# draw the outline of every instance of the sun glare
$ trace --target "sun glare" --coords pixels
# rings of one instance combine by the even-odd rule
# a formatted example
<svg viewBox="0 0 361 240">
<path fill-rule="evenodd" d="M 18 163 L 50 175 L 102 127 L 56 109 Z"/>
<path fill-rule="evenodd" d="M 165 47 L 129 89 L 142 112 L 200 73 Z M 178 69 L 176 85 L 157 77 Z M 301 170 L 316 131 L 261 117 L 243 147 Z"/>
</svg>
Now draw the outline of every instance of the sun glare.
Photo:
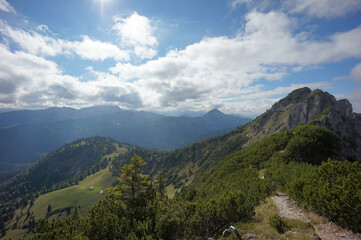
<svg viewBox="0 0 361 240">
<path fill-rule="evenodd" d="M 100 4 L 100 11 L 102 15 L 104 11 L 104 5 L 112 1 L 110 0 L 95 0 L 96 3 Z"/>
</svg>

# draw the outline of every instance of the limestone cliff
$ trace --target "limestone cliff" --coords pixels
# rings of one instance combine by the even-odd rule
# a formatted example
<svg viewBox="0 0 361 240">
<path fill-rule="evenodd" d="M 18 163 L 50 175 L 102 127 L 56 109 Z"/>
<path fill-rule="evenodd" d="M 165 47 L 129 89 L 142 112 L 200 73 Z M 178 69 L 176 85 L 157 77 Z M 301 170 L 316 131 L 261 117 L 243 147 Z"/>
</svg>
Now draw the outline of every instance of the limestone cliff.
<svg viewBox="0 0 361 240">
<path fill-rule="evenodd" d="M 322 125 L 331 129 L 340 140 L 343 149 L 341 153 L 341 159 L 361 160 L 361 114 L 353 113 L 352 106 L 348 100 L 344 99 L 337 101 L 333 95 L 318 89 L 312 91 L 308 88 L 302 88 L 293 91 L 286 97 L 276 103 L 266 112 L 247 125 L 243 134 L 251 139 L 249 143 L 272 134 L 301 125 L 310 124 Z"/>
</svg>

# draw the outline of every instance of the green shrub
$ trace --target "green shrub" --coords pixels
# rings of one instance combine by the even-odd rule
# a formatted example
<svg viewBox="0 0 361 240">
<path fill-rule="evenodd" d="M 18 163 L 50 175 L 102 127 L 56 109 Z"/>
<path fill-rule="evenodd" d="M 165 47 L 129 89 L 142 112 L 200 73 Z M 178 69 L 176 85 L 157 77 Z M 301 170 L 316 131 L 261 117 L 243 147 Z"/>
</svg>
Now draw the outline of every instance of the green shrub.
<svg viewBox="0 0 361 240">
<path fill-rule="evenodd" d="M 282 234 L 282 233 L 286 232 L 285 231 L 288 227 L 285 221 L 283 221 L 281 217 L 279 215 L 275 214 L 270 217 L 269 218 L 270 225 L 277 230 L 277 232 Z"/>
</svg>

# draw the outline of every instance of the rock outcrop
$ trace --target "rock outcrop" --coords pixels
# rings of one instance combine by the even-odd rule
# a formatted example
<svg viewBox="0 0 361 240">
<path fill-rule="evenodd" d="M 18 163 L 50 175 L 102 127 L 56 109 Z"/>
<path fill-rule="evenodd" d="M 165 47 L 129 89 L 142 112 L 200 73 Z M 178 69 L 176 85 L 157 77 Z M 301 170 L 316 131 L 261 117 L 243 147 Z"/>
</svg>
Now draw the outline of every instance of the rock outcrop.
<svg viewBox="0 0 361 240">
<path fill-rule="evenodd" d="M 347 159 L 352 160 L 361 160 L 361 114 L 353 113 L 352 106 L 348 100 L 344 99 L 337 101 L 333 95 L 318 89 L 312 91 L 308 88 L 301 88 L 292 92 L 286 97 L 276 103 L 266 112 L 257 118 L 245 127 L 244 134 L 250 138 L 250 142 L 266 137 L 274 133 L 293 128 L 300 125 L 312 124 L 325 126 L 332 130 L 339 139 L 342 147 L 340 159 L 343 160 Z"/>
</svg>

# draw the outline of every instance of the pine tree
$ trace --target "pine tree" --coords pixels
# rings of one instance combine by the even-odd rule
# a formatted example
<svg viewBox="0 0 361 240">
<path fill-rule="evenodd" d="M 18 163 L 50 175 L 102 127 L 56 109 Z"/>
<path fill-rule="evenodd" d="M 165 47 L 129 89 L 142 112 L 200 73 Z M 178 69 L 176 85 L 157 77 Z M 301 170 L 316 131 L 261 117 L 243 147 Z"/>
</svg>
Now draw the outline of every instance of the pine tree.
<svg viewBox="0 0 361 240">
<path fill-rule="evenodd" d="M 77 204 L 74 208 L 74 209 L 70 217 L 71 220 L 75 220 L 80 219 L 81 214 L 80 213 L 78 205 Z"/>
<path fill-rule="evenodd" d="M 47 210 L 47 214 L 46 215 L 48 219 L 50 216 L 50 215 L 52 208 L 50 204 L 49 203 Z"/>
<path fill-rule="evenodd" d="M 131 163 L 123 166 L 119 179 L 120 185 L 110 188 L 106 189 L 106 191 L 122 196 L 122 198 L 129 198 L 132 200 L 134 200 L 138 193 L 143 192 L 146 190 L 150 183 L 151 182 L 147 181 L 148 175 L 142 175 L 141 167 L 146 164 L 142 158 L 135 154 L 134 153 L 131 159 Z"/>
<path fill-rule="evenodd" d="M 161 172 L 158 177 L 158 192 L 163 196 L 164 196 L 166 192 L 165 188 L 165 184 L 163 175 Z"/>
</svg>

